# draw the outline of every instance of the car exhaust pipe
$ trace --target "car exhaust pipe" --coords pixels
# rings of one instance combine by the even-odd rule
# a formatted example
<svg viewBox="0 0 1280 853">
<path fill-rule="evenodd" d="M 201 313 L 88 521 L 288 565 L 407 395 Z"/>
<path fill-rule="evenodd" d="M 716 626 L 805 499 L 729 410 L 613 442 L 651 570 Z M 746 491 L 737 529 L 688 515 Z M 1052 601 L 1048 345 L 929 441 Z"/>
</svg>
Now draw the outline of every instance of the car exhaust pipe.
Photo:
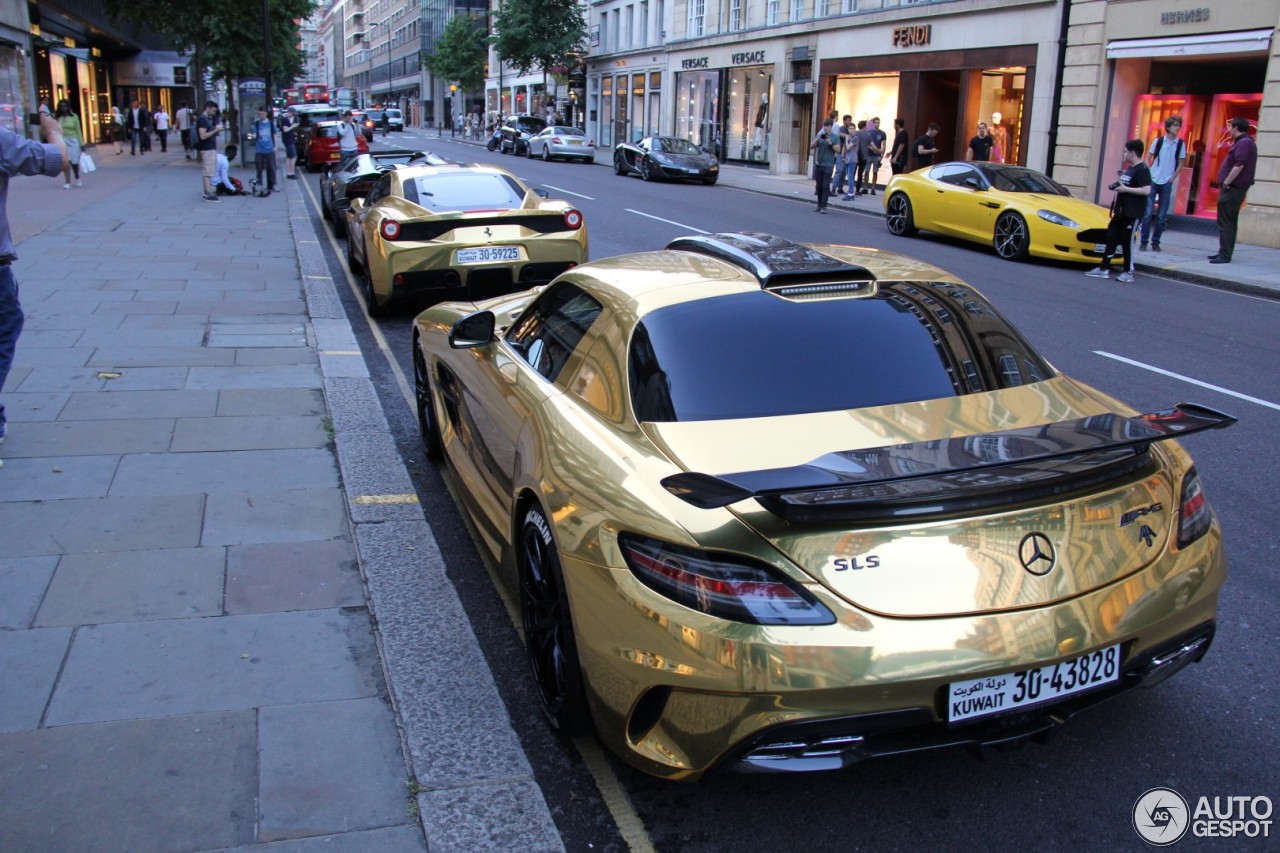
<svg viewBox="0 0 1280 853">
<path fill-rule="evenodd" d="M 449 270 L 445 272 L 443 279 L 445 285 L 449 287 L 455 287 L 460 285 L 460 276 L 455 270 Z"/>
<path fill-rule="evenodd" d="M 1142 687 L 1152 687 L 1164 681 L 1188 665 L 1201 659 L 1207 650 L 1210 642 L 1210 635 L 1201 635 L 1167 652 L 1160 654 L 1141 670 Z"/>
</svg>

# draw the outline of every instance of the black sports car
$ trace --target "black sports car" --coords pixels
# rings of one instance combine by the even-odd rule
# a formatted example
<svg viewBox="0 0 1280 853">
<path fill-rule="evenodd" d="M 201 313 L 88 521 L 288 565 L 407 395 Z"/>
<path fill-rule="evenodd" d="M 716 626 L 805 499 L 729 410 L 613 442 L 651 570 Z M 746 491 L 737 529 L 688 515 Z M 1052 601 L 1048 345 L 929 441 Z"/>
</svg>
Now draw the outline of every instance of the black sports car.
<svg viewBox="0 0 1280 853">
<path fill-rule="evenodd" d="M 351 161 L 345 169 L 335 167 L 325 172 L 320 182 L 320 203 L 323 218 L 331 222 L 336 236 L 345 237 L 345 212 L 352 199 L 365 197 L 384 172 L 405 165 L 439 165 L 453 162 L 448 159 L 429 152 L 401 150 L 388 150 L 374 153 L 363 154 Z"/>
<path fill-rule="evenodd" d="M 668 136 L 654 136 L 643 138 L 635 143 L 624 142 L 617 145 L 614 154 L 614 172 L 621 177 L 635 171 L 643 180 L 699 180 L 708 185 L 716 183 L 719 172 L 718 159 L 687 140 Z"/>
</svg>

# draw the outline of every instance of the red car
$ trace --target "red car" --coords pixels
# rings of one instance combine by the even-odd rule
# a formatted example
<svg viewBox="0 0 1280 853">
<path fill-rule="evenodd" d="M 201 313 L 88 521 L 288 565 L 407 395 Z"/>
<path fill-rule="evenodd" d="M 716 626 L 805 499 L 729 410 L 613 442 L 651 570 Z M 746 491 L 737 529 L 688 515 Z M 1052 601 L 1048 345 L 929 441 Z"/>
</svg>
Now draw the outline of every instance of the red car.
<svg viewBox="0 0 1280 853">
<path fill-rule="evenodd" d="M 339 130 L 342 122 L 322 122 L 315 125 L 308 139 L 303 159 L 309 171 L 318 171 L 326 165 L 339 163 L 341 159 L 339 143 Z M 368 153 L 369 147 L 362 134 L 357 133 L 356 137 L 358 153 Z"/>
</svg>

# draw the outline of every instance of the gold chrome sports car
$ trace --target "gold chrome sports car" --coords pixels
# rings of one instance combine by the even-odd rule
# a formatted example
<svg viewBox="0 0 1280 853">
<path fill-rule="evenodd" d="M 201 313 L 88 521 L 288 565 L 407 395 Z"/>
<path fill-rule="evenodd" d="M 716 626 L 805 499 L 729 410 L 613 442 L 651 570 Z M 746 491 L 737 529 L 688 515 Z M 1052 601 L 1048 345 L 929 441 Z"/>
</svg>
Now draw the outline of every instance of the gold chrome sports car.
<svg viewBox="0 0 1280 853">
<path fill-rule="evenodd" d="M 392 303 L 416 297 L 433 302 L 445 299 L 480 300 L 548 282 L 566 269 L 588 260 L 588 237 L 583 215 L 567 201 L 548 198 L 545 191 L 533 189 L 503 169 L 475 164 L 445 164 L 407 167 L 384 173 L 365 198 L 353 200 L 347 211 L 348 264 L 353 273 L 361 275 L 369 314 L 383 315 Z"/>
<path fill-rule="evenodd" d="M 611 258 L 574 268 L 543 289 L 479 303 L 441 303 L 417 317 L 412 335 L 418 414 L 427 453 L 446 457 L 459 482 L 461 500 L 518 596 L 531 666 L 547 718 L 563 733 L 595 729 L 610 748 L 650 774 L 690 780 L 715 767 L 768 771 L 836 768 L 873 756 L 953 745 L 1001 744 L 1044 735 L 1079 711 L 1131 688 L 1155 684 L 1204 655 L 1213 637 L 1218 596 L 1226 574 L 1219 529 L 1190 456 L 1173 437 L 1232 424 L 1231 417 L 1189 403 L 1144 415 L 1055 370 L 977 291 L 935 267 L 893 254 L 835 245 L 800 245 L 763 234 L 681 237 L 664 250 Z"/>
<path fill-rule="evenodd" d="M 1022 166 L 977 162 L 948 162 L 892 177 L 883 194 L 888 231 L 898 236 L 911 236 L 921 229 L 993 246 L 999 256 L 1008 260 L 1025 260 L 1028 256 L 1082 262 L 1094 262 L 1103 256 L 1110 214 L 1106 208 L 1071 196 L 1068 190 L 1047 176 Z"/>
</svg>

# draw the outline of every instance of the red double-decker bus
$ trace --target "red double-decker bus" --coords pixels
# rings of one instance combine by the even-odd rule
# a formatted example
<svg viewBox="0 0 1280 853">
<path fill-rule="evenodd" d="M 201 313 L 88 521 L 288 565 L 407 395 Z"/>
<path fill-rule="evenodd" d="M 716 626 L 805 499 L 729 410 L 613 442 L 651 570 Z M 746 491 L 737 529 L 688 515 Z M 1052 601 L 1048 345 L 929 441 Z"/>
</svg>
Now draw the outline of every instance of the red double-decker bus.
<svg viewBox="0 0 1280 853">
<path fill-rule="evenodd" d="M 299 86 L 302 97 L 302 102 L 308 104 L 330 104 L 330 99 L 329 90 L 327 84 L 309 83 L 304 83 Z"/>
</svg>

